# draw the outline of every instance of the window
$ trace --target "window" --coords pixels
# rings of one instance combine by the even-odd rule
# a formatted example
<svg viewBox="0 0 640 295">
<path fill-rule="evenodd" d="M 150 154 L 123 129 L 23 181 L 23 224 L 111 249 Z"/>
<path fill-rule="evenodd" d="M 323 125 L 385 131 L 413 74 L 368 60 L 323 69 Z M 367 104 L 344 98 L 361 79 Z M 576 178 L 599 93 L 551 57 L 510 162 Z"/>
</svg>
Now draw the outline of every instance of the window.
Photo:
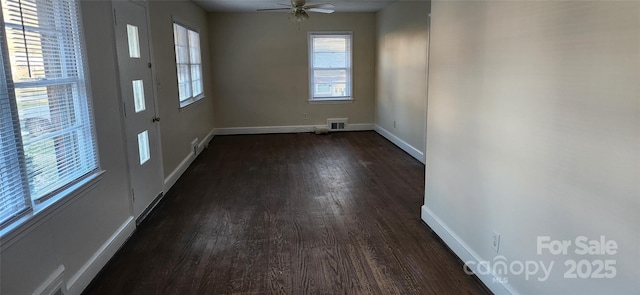
<svg viewBox="0 0 640 295">
<path fill-rule="evenodd" d="M 198 100 L 203 97 L 202 67 L 201 63 L 200 40 L 199 33 L 180 24 L 174 22 L 174 36 L 177 70 L 180 107 L 184 107 Z"/>
<path fill-rule="evenodd" d="M 352 33 L 348 32 L 313 32 L 309 34 L 310 78 L 310 92 L 312 101 L 333 100 L 352 100 L 352 71 L 351 67 L 352 63 Z"/>
<path fill-rule="evenodd" d="M 0 33 L 2 71 L 0 71 L 0 157 L 0 223 L 5 223 L 38 204 L 83 180 L 98 169 L 91 114 L 90 100 L 87 95 L 82 34 L 78 0 L 1 0 L 2 14 Z"/>
</svg>

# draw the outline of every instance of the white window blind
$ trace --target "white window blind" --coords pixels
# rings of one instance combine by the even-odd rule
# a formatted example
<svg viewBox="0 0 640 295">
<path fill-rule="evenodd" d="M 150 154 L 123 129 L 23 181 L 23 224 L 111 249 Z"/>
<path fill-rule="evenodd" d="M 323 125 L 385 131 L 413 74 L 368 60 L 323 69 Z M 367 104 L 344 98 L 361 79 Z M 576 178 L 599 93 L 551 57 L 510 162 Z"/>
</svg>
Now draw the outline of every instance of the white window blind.
<svg viewBox="0 0 640 295">
<path fill-rule="evenodd" d="M 352 68 L 351 63 L 352 55 L 352 36 L 350 32 L 345 33 L 337 32 L 331 33 L 310 33 L 309 38 L 310 74 L 311 100 L 347 100 L 352 98 Z"/>
<path fill-rule="evenodd" d="M 177 23 L 174 23 L 174 36 L 178 83 L 180 106 L 183 107 L 201 98 L 203 94 L 202 67 L 201 63 L 200 40 L 199 33 Z"/>
<path fill-rule="evenodd" d="M 7 80 L 10 80 L 10 72 L 6 73 L 4 70 L 0 72 L 0 90 L 0 222 L 7 220 L 14 216 L 16 216 L 30 208 L 30 202 L 28 196 L 26 176 L 23 172 L 25 171 L 21 166 L 23 158 L 20 153 L 20 137 L 17 121 L 15 103 L 10 98 L 9 90 Z M 10 69 L 9 61 L 5 58 L 6 53 L 3 49 L 0 59 L 4 69 Z M 0 44 L 5 48 L 4 30 L 0 30 Z"/>
<path fill-rule="evenodd" d="M 97 169 L 97 160 L 92 123 L 90 101 L 87 96 L 83 47 L 78 0 L 2 0 L 3 30 L 5 36 L 3 45 L 4 73 L 3 82 L 7 89 L 7 95 L 2 97 L 1 105 L 16 106 L 9 111 L 11 116 L 3 116 L 2 133 L 3 148 L 6 134 L 18 134 L 18 140 L 13 144 L 14 156 L 8 153 L 2 159 L 2 168 L 17 160 L 21 165 L 7 167 L 7 173 L 18 179 L 20 175 L 25 176 L 19 182 L 28 187 L 26 191 L 32 199 L 23 203 L 40 202 L 81 180 Z M 21 197 L 3 190 L 0 198 L 17 199 Z M 3 211 L 8 208 L 1 204 Z M 12 146 L 9 140 L 7 147 Z"/>
</svg>

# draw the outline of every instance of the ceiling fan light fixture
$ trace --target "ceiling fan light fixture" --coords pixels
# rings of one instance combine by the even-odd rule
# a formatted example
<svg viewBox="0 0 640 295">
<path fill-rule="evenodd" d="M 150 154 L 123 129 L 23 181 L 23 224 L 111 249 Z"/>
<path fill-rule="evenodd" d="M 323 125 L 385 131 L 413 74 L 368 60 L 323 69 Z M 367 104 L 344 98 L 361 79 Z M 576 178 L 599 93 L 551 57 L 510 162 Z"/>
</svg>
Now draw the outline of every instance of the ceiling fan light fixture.
<svg viewBox="0 0 640 295">
<path fill-rule="evenodd" d="M 289 19 L 290 19 L 295 22 L 301 22 L 305 20 L 309 19 L 309 15 L 302 9 L 295 9 L 294 11 L 293 9 L 289 17 Z"/>
<path fill-rule="evenodd" d="M 308 12 L 320 13 L 329 14 L 334 12 L 334 5 L 330 3 L 326 3 L 306 5 L 306 0 L 291 0 L 291 6 L 283 3 L 277 3 L 278 5 L 291 7 L 289 8 L 271 8 L 259 9 L 256 11 L 282 11 L 289 10 L 289 14 L 288 18 L 293 21 L 299 23 L 310 18 Z"/>
</svg>

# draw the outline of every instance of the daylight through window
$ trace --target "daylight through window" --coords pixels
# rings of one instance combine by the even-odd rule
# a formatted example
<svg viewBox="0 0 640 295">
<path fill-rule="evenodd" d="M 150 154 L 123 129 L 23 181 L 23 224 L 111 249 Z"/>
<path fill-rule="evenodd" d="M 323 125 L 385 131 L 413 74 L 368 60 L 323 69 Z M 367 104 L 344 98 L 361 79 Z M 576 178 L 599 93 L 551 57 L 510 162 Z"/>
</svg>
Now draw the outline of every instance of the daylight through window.
<svg viewBox="0 0 640 295">
<path fill-rule="evenodd" d="M 174 22 L 174 36 L 177 71 L 180 106 L 184 107 L 198 100 L 203 97 L 203 90 L 202 71 L 199 33 L 180 24 Z"/>
<path fill-rule="evenodd" d="M 0 223 L 5 223 L 13 217 L 29 210 L 36 204 L 76 183 L 97 170 L 97 157 L 94 142 L 90 102 L 87 96 L 82 35 L 78 0 L 1 0 L 2 14 L 0 43 L 2 48 L 0 57 L 3 67 L 0 77 L 2 84 L 0 88 L 0 131 Z"/>
<path fill-rule="evenodd" d="M 352 33 L 310 33 L 309 37 L 310 55 L 310 86 L 311 100 L 348 100 L 352 99 L 352 49 Z"/>
</svg>

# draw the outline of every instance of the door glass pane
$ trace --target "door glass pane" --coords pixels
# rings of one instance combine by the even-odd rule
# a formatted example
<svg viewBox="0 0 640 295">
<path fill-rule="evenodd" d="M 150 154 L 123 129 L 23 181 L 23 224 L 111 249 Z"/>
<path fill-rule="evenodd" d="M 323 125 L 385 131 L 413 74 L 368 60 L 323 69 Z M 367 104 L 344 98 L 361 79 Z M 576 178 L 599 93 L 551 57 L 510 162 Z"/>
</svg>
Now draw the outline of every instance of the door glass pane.
<svg viewBox="0 0 640 295">
<path fill-rule="evenodd" d="M 139 27 L 128 24 L 127 25 L 128 42 L 129 46 L 129 53 L 131 58 L 140 58 L 140 49 L 138 32 L 138 28 Z"/>
<path fill-rule="evenodd" d="M 140 165 L 142 165 L 147 162 L 150 158 L 149 142 L 148 135 L 148 131 L 145 130 L 145 131 L 139 134 L 138 135 L 138 145 L 139 149 Z"/>
<path fill-rule="evenodd" d="M 146 106 L 144 90 L 143 80 L 134 80 L 133 82 L 132 80 L 133 94 L 135 108 L 135 112 L 138 113 L 145 110 Z"/>
</svg>

